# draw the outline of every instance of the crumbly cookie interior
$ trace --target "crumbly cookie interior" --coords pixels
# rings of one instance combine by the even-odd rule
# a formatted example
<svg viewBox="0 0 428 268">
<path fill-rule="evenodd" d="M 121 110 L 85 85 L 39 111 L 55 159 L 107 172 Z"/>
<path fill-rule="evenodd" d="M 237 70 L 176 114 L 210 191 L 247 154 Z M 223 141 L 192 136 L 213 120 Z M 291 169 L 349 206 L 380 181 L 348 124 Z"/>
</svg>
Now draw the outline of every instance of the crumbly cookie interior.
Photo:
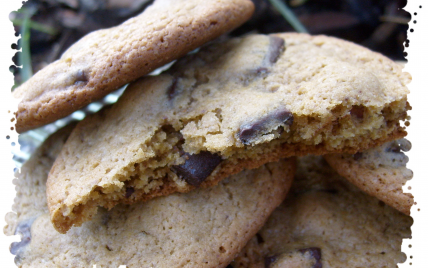
<svg viewBox="0 0 428 268">
<path fill-rule="evenodd" d="M 254 168 L 268 162 L 295 155 L 337 153 L 354 153 L 405 136 L 405 131 L 399 122 L 407 120 L 407 112 L 410 108 L 406 98 L 408 91 L 405 85 L 409 79 L 399 66 L 380 55 L 350 43 L 332 38 L 293 34 L 273 36 L 254 35 L 209 46 L 181 60 L 166 74 L 141 79 L 130 85 L 117 104 L 107 111 L 90 117 L 78 125 L 65 146 L 50 175 L 48 188 L 51 216 L 56 227 L 63 232 L 73 225 L 78 225 L 94 216 L 99 205 L 110 208 L 119 203 L 130 203 L 176 192 L 186 192 L 199 186 L 203 187 L 215 184 L 220 180 L 245 168 Z M 211 163 L 220 157 L 221 161 L 205 173 L 191 168 L 201 162 Z M 191 185 L 186 178 L 189 174 L 194 177 Z M 64 193 L 54 189 L 67 189 Z"/>
</svg>

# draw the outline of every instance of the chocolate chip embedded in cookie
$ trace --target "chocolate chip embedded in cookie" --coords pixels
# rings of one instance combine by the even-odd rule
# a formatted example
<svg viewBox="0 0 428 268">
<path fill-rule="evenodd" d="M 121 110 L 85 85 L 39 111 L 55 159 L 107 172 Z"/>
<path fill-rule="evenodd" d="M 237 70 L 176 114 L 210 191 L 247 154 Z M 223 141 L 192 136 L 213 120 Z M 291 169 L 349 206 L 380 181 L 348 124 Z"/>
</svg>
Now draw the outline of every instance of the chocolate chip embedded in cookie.
<svg viewBox="0 0 428 268">
<path fill-rule="evenodd" d="M 246 246 L 230 265 L 234 268 L 255 267 L 267 267 L 271 268 L 290 267 L 320 268 L 325 267 L 395 267 L 406 260 L 405 254 L 401 252 L 402 239 L 411 237 L 412 218 L 403 214 L 375 198 L 363 192 L 336 173 L 322 157 L 307 156 L 299 159 L 295 180 L 286 199 L 271 215 L 262 229 L 249 242 Z"/>
<path fill-rule="evenodd" d="M 200 152 L 199 154 L 195 154 L 191 155 L 186 153 L 185 161 L 183 164 L 176 166 L 170 167 L 179 177 L 183 179 L 189 184 L 193 186 L 199 186 L 212 172 L 220 163 L 222 160 L 219 155 L 208 152 Z"/>
<path fill-rule="evenodd" d="M 239 138 L 242 143 L 246 145 L 249 145 L 262 135 L 268 134 L 279 127 L 286 125 L 290 126 L 293 122 L 293 116 L 291 112 L 285 108 L 280 108 L 263 117 L 259 118 L 254 122 L 250 122 L 242 124 L 239 129 Z"/>
<path fill-rule="evenodd" d="M 61 232 L 90 219 L 100 206 L 111 208 L 119 203 L 131 203 L 177 192 L 187 192 L 196 188 L 214 185 L 224 178 L 243 169 L 258 167 L 264 163 L 295 155 L 357 152 L 406 135 L 399 122 L 406 119 L 408 90 L 405 86 L 409 78 L 398 65 L 383 56 L 351 43 L 334 38 L 296 34 L 273 35 L 251 35 L 213 44 L 181 59 L 165 73 L 154 77 L 146 77 L 130 84 L 118 102 L 108 111 L 91 116 L 80 122 L 64 147 L 49 175 L 47 191 L 52 221 Z M 205 154 L 206 160 L 199 158 Z"/>
<path fill-rule="evenodd" d="M 169 1 L 157 0 L 140 15 L 130 19 L 119 26 L 94 32 L 84 37 L 66 51 L 59 60 L 52 63 L 37 73 L 29 80 L 14 91 L 13 96 L 21 100 L 18 107 L 16 129 L 20 133 L 52 122 L 66 116 L 128 83 L 150 72 L 155 69 L 180 57 L 207 42 L 237 27 L 251 17 L 254 7 L 250 0 L 230 0 L 212 1 L 181 0 Z"/>
<path fill-rule="evenodd" d="M 413 196 L 409 193 L 404 193 L 402 189 L 406 182 L 413 177 L 412 171 L 406 167 L 409 158 L 403 153 L 410 150 L 411 146 L 410 142 L 405 139 L 400 139 L 395 141 L 389 142 L 375 148 L 353 154 L 338 154 L 326 155 L 325 157 L 329 164 L 341 175 L 367 193 L 378 198 L 387 204 L 410 216 L 410 209 L 413 204 Z"/>
<path fill-rule="evenodd" d="M 18 179 L 17 195 L 14 206 L 17 216 L 12 220 L 8 219 L 8 235 L 21 233 L 21 241 L 11 244 L 11 253 L 16 255 L 15 262 L 20 267 L 119 267 L 123 264 L 130 268 L 139 267 L 225 267 L 255 234 L 259 230 L 270 214 L 284 199 L 294 177 L 295 165 L 294 159 L 282 160 L 276 163 L 269 163 L 255 170 L 247 170 L 226 179 L 214 187 L 199 189 L 187 194 L 175 194 L 132 205 L 119 205 L 110 210 L 103 209 L 89 222 L 84 223 L 81 227 L 72 229 L 66 235 L 57 232 L 50 221 L 45 193 L 46 176 L 53 161 L 43 155 L 55 156 L 58 152 L 57 148 L 62 146 L 64 136 L 54 135 L 41 148 L 22 168 L 22 175 Z M 127 190 L 127 194 L 132 196 L 132 190 Z"/>
</svg>

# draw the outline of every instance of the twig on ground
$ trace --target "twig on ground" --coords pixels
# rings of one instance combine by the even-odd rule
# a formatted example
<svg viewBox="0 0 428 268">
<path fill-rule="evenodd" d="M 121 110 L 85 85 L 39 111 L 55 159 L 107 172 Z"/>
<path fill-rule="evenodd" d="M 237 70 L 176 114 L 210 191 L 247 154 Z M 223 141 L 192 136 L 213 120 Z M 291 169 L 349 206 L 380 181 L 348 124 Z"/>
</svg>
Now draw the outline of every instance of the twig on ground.
<svg viewBox="0 0 428 268">
<path fill-rule="evenodd" d="M 289 9 L 287 5 L 283 2 L 279 0 L 269 0 L 270 2 L 290 24 L 297 32 L 304 33 L 308 33 L 308 31 L 305 27 L 298 19 L 294 14 L 291 9 Z"/>
</svg>

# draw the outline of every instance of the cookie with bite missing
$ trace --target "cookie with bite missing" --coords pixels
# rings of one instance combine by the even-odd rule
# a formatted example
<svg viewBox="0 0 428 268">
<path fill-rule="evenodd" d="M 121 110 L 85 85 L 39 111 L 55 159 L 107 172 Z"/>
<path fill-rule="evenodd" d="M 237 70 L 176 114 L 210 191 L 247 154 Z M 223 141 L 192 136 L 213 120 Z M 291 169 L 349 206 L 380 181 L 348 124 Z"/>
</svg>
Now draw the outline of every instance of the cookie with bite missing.
<svg viewBox="0 0 428 268">
<path fill-rule="evenodd" d="M 368 195 L 343 178 L 330 167 L 322 157 L 307 156 L 299 159 L 295 181 L 286 199 L 272 214 L 264 226 L 230 265 L 234 268 L 242 268 L 246 267 L 257 268 L 272 268 L 287 267 L 310 268 L 333 267 L 395 267 L 406 260 L 405 254 L 401 252 L 402 239 L 411 237 L 412 218 L 399 212 L 376 198 Z"/>
<path fill-rule="evenodd" d="M 57 232 L 50 221 L 45 193 L 46 189 L 46 175 L 67 133 L 64 132 L 51 137 L 32 157 L 22 168 L 22 172 L 17 181 L 17 195 L 14 206 L 15 214 L 10 212 L 6 218 L 8 225 L 5 229 L 6 235 L 21 234 L 21 241 L 13 243 L 10 248 L 11 252 L 16 255 L 15 260 L 18 267 L 94 267 L 118 267 L 125 264 L 127 268 L 138 267 L 225 267 L 245 245 L 250 238 L 260 229 L 270 214 L 284 199 L 294 177 L 295 165 L 294 159 L 282 160 L 276 163 L 270 163 L 254 170 L 247 170 L 226 179 L 214 187 L 199 189 L 187 194 L 175 194 L 132 205 L 119 205 L 109 211 L 103 208 L 90 222 L 84 223 L 81 227 L 72 229 L 66 235 Z"/>
<path fill-rule="evenodd" d="M 403 192 L 403 187 L 407 181 L 414 177 L 412 171 L 406 167 L 409 158 L 403 153 L 409 151 L 411 147 L 411 143 L 405 139 L 401 139 L 392 141 L 375 148 L 353 154 L 333 154 L 324 156 L 328 163 L 341 175 L 370 195 L 374 196 L 405 214 L 410 215 L 410 209 L 414 202 L 412 194 Z"/>
<path fill-rule="evenodd" d="M 66 116 L 128 83 L 182 56 L 209 41 L 237 27 L 249 19 L 253 12 L 254 6 L 250 0 L 209 0 L 205 1 L 185 0 L 157 0 L 142 13 L 118 26 L 108 29 L 99 30 L 88 34 L 64 52 L 61 58 L 42 69 L 22 85 L 15 89 L 13 96 L 21 101 L 18 106 L 16 128 L 19 133 L 47 124 Z"/>
<path fill-rule="evenodd" d="M 291 33 L 272 35 L 251 35 L 211 45 L 180 60 L 167 72 L 155 77 L 145 77 L 131 84 L 119 100 L 110 110 L 90 116 L 78 124 L 61 152 L 50 173 L 47 184 L 48 203 L 52 222 L 60 233 L 89 220 L 97 213 L 98 207 L 112 208 L 119 203 L 133 203 L 176 192 L 187 192 L 196 188 L 215 185 L 224 178 L 247 168 L 256 168 L 264 163 L 295 155 L 355 152 L 370 148 L 389 140 L 403 137 L 406 133 L 399 121 L 406 120 L 408 108 L 406 84 L 409 80 L 408 74 L 402 73 L 401 67 L 381 55 L 351 43 L 330 37 Z"/>
</svg>

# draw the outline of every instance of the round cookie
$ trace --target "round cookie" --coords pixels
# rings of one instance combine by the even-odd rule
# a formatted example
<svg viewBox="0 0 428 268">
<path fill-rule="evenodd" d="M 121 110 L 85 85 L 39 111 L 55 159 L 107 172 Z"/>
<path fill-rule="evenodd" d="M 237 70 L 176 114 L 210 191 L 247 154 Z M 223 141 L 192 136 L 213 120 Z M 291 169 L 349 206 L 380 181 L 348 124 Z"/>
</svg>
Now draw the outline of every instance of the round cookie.
<svg viewBox="0 0 428 268">
<path fill-rule="evenodd" d="M 405 139 L 398 140 L 386 143 L 378 147 L 354 154 L 333 154 L 324 156 L 328 163 L 342 176 L 368 194 L 376 197 L 391 206 L 405 214 L 410 215 L 410 209 L 414 202 L 412 194 L 403 192 L 402 188 L 408 180 L 413 177 L 412 171 L 405 166 L 408 161 L 408 157 L 404 153 L 411 149 L 411 143 Z"/>
<path fill-rule="evenodd" d="M 255 170 L 246 170 L 224 180 L 216 186 L 197 190 L 187 194 L 176 194 L 132 205 L 119 205 L 109 211 L 103 209 L 89 222 L 84 223 L 81 227 L 72 229 L 66 235 L 57 232 L 50 221 L 46 203 L 45 190 L 46 176 L 58 147 L 63 144 L 63 136 L 53 136 L 41 148 L 22 168 L 22 174 L 27 174 L 18 178 L 17 196 L 14 207 L 18 216 L 12 217 L 10 213 L 7 219 L 9 225 L 5 229 L 8 235 L 21 233 L 22 241 L 11 244 L 11 252 L 16 255 L 15 261 L 18 267 L 96 267 L 118 267 L 125 264 L 127 268 L 138 267 L 225 267 L 255 234 L 262 226 L 270 214 L 284 199 L 293 179 L 295 167 L 294 159 L 285 160 L 275 163 L 269 163 Z"/>
<path fill-rule="evenodd" d="M 6 216 L 7 225 L 4 229 L 5 235 L 14 235 L 17 229 L 17 223 L 20 222 L 20 232 L 29 232 L 29 229 L 25 230 L 28 226 L 26 227 L 26 222 L 30 224 L 37 217 L 48 212 L 46 196 L 46 182 L 49 171 L 61 149 L 69 136 L 76 123 L 74 122 L 52 134 L 32 155 L 30 159 L 25 162 L 20 171 L 15 173 L 16 178 L 12 181 L 16 186 L 16 195 L 12 209 L 15 213 L 10 212 Z"/>
<path fill-rule="evenodd" d="M 405 254 L 401 252 L 402 239 L 411 237 L 412 218 L 401 213 L 385 204 L 377 199 L 366 194 L 342 178 L 320 157 L 307 156 L 299 160 L 295 181 L 286 199 L 272 214 L 262 229 L 250 241 L 236 259 L 231 263 L 231 267 L 273 268 L 280 267 L 309 267 L 313 268 L 328 267 L 396 267 L 397 263 L 405 262 Z"/>
<path fill-rule="evenodd" d="M 66 116 L 128 83 L 182 56 L 209 41 L 237 27 L 251 17 L 254 7 L 250 0 L 208 0 L 204 1 L 188 0 L 156 0 L 153 5 L 149 7 L 141 14 L 116 27 L 96 31 L 87 35 L 72 46 L 57 60 L 38 72 L 30 79 L 22 85 L 15 89 L 13 96 L 21 101 L 18 106 L 16 128 L 19 133 L 47 124 Z"/>
<path fill-rule="evenodd" d="M 73 225 L 78 226 L 95 215 L 99 206 L 110 208 L 119 203 L 131 203 L 177 192 L 187 192 L 198 187 L 214 186 L 220 180 L 245 168 L 254 168 L 268 162 L 295 155 L 357 152 L 406 135 L 399 122 L 406 119 L 408 89 L 404 86 L 409 80 L 408 74 L 401 72 L 401 67 L 383 56 L 351 43 L 331 37 L 292 34 L 251 35 L 207 46 L 196 53 L 181 59 L 167 72 L 155 77 L 145 77 L 129 85 L 122 97 L 110 110 L 88 117 L 78 124 L 54 165 L 49 175 L 47 191 L 51 218 L 56 228 L 64 233 Z"/>
</svg>

